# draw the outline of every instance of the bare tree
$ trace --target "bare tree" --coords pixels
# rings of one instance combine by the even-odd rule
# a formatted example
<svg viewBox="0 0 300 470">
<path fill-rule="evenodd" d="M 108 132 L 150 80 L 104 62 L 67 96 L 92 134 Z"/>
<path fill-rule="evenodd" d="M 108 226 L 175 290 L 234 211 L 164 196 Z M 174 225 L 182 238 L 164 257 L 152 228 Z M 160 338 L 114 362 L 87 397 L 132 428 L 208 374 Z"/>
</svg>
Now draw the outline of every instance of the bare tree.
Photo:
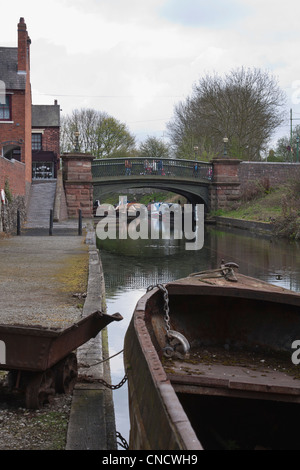
<svg viewBox="0 0 300 470">
<path fill-rule="evenodd" d="M 150 158 L 169 158 L 169 146 L 162 141 L 161 139 L 154 137 L 149 137 L 148 135 L 148 137 L 145 141 L 141 143 L 139 148 L 140 154 L 143 157 Z"/>
<path fill-rule="evenodd" d="M 90 153 L 97 158 L 106 158 L 119 156 L 126 156 L 135 150 L 135 137 L 131 135 L 125 125 L 114 118 L 103 112 L 100 112 L 93 109 L 82 109 L 80 110 L 74 110 L 71 115 L 63 116 L 61 122 L 61 146 L 62 152 L 73 152 L 76 144 L 75 132 L 78 131 L 79 135 L 79 150 L 84 153 Z"/>
<path fill-rule="evenodd" d="M 259 69 L 246 69 L 242 68 L 232 71 L 223 78 L 216 74 L 212 76 L 208 75 L 200 79 L 198 83 L 194 85 L 192 96 L 175 106 L 174 118 L 168 124 L 169 135 L 178 157 L 190 159 L 193 154 L 193 148 L 197 145 L 202 156 L 209 159 L 222 153 L 223 149 L 223 138 L 228 137 L 228 153 L 233 157 L 251 160 L 259 160 L 262 152 L 276 129 L 283 120 L 282 110 L 285 100 L 284 94 L 280 89 L 275 78 Z"/>
</svg>

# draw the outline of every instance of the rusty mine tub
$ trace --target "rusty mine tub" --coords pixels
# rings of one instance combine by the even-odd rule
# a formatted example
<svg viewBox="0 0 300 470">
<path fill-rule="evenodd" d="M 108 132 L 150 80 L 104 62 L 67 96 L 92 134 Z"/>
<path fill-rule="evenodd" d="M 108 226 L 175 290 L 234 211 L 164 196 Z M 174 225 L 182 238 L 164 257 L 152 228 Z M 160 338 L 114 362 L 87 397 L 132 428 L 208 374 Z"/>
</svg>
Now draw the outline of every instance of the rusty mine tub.
<svg viewBox="0 0 300 470">
<path fill-rule="evenodd" d="M 96 311 L 78 322 L 65 329 L 54 329 L 37 326 L 24 326 L 0 324 L 0 370 L 9 371 L 8 380 L 10 389 L 17 389 L 25 392 L 26 408 L 39 409 L 43 404 L 49 402 L 55 393 L 71 393 L 77 380 L 77 359 L 75 350 L 95 336 L 111 322 L 123 320 L 119 313 L 109 315 Z"/>
</svg>

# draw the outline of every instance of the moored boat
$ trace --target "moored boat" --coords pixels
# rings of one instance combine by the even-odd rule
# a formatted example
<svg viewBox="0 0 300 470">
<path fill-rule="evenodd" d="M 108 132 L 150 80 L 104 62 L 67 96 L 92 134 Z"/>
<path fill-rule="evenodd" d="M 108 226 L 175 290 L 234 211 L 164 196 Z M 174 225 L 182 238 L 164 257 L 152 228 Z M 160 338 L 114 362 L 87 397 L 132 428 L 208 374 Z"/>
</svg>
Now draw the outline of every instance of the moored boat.
<svg viewBox="0 0 300 470">
<path fill-rule="evenodd" d="M 300 416 L 300 370 L 293 361 L 294 345 L 300 344 L 300 294 L 238 273 L 235 265 L 222 263 L 220 269 L 192 274 L 188 277 L 162 285 L 152 286 L 138 302 L 125 337 L 124 350 L 124 360 L 128 383 L 130 422 L 130 449 L 153 450 L 206 450 L 231 449 L 244 450 L 269 449 L 300 450 L 297 428 Z"/>
</svg>

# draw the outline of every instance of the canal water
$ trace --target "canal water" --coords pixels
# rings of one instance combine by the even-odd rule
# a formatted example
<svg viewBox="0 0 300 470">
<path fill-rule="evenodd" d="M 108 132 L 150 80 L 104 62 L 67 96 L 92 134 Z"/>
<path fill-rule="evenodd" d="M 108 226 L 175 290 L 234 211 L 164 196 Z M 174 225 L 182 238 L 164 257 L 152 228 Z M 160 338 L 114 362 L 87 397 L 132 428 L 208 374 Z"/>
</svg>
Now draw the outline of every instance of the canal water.
<svg viewBox="0 0 300 470">
<path fill-rule="evenodd" d="M 185 246 L 185 240 L 165 240 L 161 238 L 157 240 L 106 240 L 98 241 L 105 279 L 107 311 L 110 315 L 118 311 L 123 317 L 123 321 L 108 326 L 108 335 L 110 356 L 123 350 L 124 337 L 138 299 L 145 293 L 148 286 L 166 282 L 183 277 L 191 273 L 219 267 L 221 260 L 228 262 L 232 261 L 238 264 L 240 273 L 266 281 L 295 291 L 300 292 L 300 243 L 269 238 L 245 231 L 222 228 L 214 226 L 205 226 L 204 245 L 202 249 L 197 251 L 186 251 Z M 127 383 L 113 392 L 117 430 L 129 443 L 129 419 L 127 389 Z M 111 374 L 113 385 L 119 384 L 125 375 L 122 352 L 110 360 Z"/>
</svg>

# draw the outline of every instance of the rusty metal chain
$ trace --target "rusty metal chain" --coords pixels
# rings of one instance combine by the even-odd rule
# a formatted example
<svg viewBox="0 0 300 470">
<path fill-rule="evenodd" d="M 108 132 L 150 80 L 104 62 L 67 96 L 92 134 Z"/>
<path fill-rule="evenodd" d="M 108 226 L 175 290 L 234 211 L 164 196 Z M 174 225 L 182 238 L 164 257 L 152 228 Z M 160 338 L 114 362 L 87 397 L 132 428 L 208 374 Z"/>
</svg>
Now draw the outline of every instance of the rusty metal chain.
<svg viewBox="0 0 300 470">
<path fill-rule="evenodd" d="M 185 337 L 180 333 L 171 329 L 170 326 L 169 294 L 165 286 L 161 284 L 158 284 L 147 287 L 147 293 L 154 288 L 158 288 L 163 294 L 164 302 L 164 318 L 166 326 L 167 345 L 163 349 L 165 357 L 171 357 L 175 355 L 180 358 L 182 358 L 187 355 L 190 349 L 189 343 Z M 180 347 L 182 352 L 179 351 L 178 346 Z"/>
<path fill-rule="evenodd" d="M 108 388 L 112 390 L 115 390 L 121 388 L 126 382 L 128 378 L 126 374 L 118 385 L 113 385 L 108 383 L 102 379 L 96 379 L 96 381 L 102 384 Z"/>
<path fill-rule="evenodd" d="M 118 442 L 116 443 L 126 450 L 129 450 L 129 446 L 127 442 L 119 432 L 116 432 L 116 436 L 121 442 L 116 441 Z"/>
<path fill-rule="evenodd" d="M 155 284 L 157 285 L 152 285 L 147 288 L 147 292 L 155 288 L 157 288 L 163 293 L 164 303 L 164 313 L 165 311 L 164 318 L 166 326 L 166 330 L 168 338 L 170 335 L 170 319 L 169 312 L 170 314 L 169 305 L 169 297 L 168 292 L 165 286 L 161 284 Z"/>
<path fill-rule="evenodd" d="M 91 379 L 88 377 L 84 375 L 81 376 L 81 380 L 88 381 L 95 381 L 102 384 L 108 388 L 115 390 L 121 388 L 127 380 L 127 376 L 125 373 L 125 375 L 120 383 L 116 385 L 112 385 L 108 383 L 102 379 Z M 107 358 L 90 365 L 84 367 L 88 368 L 93 367 L 111 359 L 124 351 L 122 350 L 117 353 Z"/>
</svg>

